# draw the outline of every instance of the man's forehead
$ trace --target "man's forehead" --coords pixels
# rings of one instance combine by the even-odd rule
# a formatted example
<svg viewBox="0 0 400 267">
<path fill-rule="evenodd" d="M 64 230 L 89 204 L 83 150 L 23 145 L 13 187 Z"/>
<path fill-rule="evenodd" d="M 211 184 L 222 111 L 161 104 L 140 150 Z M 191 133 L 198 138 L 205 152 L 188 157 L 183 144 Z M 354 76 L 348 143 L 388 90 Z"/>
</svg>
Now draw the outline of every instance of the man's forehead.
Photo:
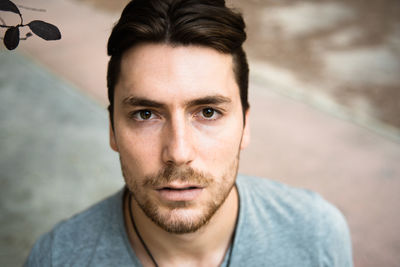
<svg viewBox="0 0 400 267">
<path fill-rule="evenodd" d="M 121 75 L 116 90 L 116 96 L 121 100 L 132 98 L 142 98 L 153 100 L 159 102 L 167 102 L 170 100 L 178 99 L 182 102 L 186 102 L 210 96 L 219 95 L 228 98 L 232 98 L 232 94 L 238 93 L 238 89 L 234 75 L 231 56 L 220 53 L 214 49 L 194 46 L 185 46 L 173 47 L 168 45 L 158 44 L 146 44 L 134 48 L 127 52 L 121 63 Z"/>
<path fill-rule="evenodd" d="M 174 72 L 182 74 L 195 73 L 199 75 L 205 74 L 209 74 L 216 70 L 222 73 L 224 72 L 233 75 L 233 62 L 232 55 L 222 53 L 212 48 L 201 46 L 190 45 L 184 46 L 173 46 L 169 44 L 158 44 L 146 43 L 132 47 L 124 53 L 121 62 L 121 69 L 122 75 L 126 74 L 130 75 L 139 74 L 143 72 L 155 74 L 170 74 Z"/>
<path fill-rule="evenodd" d="M 232 55 L 227 53 L 223 53 L 211 47 L 204 45 L 191 44 L 185 45 L 181 44 L 163 43 L 144 42 L 135 45 L 126 50 L 123 54 L 122 59 L 123 60 L 133 55 L 136 57 L 141 57 L 142 60 L 146 56 L 153 55 L 157 57 L 166 53 L 171 53 L 171 52 L 175 55 L 184 54 L 188 55 L 192 55 L 200 52 L 204 55 L 208 54 L 211 55 L 218 55 L 226 60 L 232 59 Z M 157 59 L 162 59 L 161 57 Z"/>
</svg>

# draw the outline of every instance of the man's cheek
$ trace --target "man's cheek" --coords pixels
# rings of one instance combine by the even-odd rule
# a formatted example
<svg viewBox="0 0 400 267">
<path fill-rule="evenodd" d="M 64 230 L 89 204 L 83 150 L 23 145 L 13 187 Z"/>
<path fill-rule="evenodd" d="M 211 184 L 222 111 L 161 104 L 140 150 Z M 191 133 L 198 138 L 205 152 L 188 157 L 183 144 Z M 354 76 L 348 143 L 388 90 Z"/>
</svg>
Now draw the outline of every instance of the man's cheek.
<svg viewBox="0 0 400 267">
<path fill-rule="evenodd" d="M 239 142 L 220 142 L 217 144 L 215 144 L 208 149 L 202 151 L 199 157 L 201 157 L 205 167 L 211 171 L 215 171 L 219 170 L 223 171 L 230 162 L 236 157 L 238 152 Z"/>
</svg>

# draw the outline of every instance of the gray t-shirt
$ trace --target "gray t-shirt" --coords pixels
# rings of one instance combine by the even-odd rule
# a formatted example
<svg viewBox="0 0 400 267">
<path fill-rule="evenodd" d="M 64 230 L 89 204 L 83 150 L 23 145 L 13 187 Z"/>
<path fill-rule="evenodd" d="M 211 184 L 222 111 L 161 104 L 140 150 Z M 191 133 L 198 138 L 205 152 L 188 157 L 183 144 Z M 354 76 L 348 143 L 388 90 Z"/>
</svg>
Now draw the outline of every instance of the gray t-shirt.
<svg viewBox="0 0 400 267">
<path fill-rule="evenodd" d="M 302 189 L 293 188 L 283 184 L 265 179 L 238 175 L 237 184 L 240 200 L 240 208 L 236 232 L 231 259 L 231 266 L 266 266 L 281 267 L 304 266 L 327 266 L 348 267 L 353 266 L 349 231 L 345 220 L 341 213 L 333 206 L 321 198 L 318 194 Z M 35 244 L 24 266 L 142 266 L 130 245 L 124 225 L 122 209 L 122 202 L 123 190 L 121 191 L 68 220 L 61 222 L 50 232 L 42 236 Z M 227 264 L 227 252 L 222 267 Z"/>
</svg>

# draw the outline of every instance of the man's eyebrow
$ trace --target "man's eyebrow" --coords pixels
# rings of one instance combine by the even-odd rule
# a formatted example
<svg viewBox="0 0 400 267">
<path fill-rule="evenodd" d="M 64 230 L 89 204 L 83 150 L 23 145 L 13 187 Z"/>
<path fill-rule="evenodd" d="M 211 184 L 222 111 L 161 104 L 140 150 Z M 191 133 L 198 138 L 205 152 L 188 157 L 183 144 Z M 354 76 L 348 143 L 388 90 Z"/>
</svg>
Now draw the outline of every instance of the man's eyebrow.
<svg viewBox="0 0 400 267">
<path fill-rule="evenodd" d="M 232 102 L 230 98 L 220 95 L 215 95 L 211 96 L 207 96 L 196 99 L 191 100 L 185 103 L 185 106 L 190 107 L 190 106 L 211 105 L 225 104 L 230 103 Z M 130 106 L 140 106 L 144 107 L 161 108 L 165 108 L 166 105 L 162 103 L 152 100 L 145 98 L 130 96 L 127 97 L 122 100 L 123 105 Z"/>
<path fill-rule="evenodd" d="M 230 98 L 220 95 L 215 95 L 213 96 L 208 96 L 192 100 L 188 101 L 186 104 L 186 106 L 193 106 L 206 105 L 210 105 L 227 104 L 232 102 Z"/>
<path fill-rule="evenodd" d="M 139 106 L 157 108 L 161 108 L 165 107 L 165 105 L 159 102 L 144 98 L 130 96 L 123 99 L 122 103 L 127 106 Z"/>
</svg>

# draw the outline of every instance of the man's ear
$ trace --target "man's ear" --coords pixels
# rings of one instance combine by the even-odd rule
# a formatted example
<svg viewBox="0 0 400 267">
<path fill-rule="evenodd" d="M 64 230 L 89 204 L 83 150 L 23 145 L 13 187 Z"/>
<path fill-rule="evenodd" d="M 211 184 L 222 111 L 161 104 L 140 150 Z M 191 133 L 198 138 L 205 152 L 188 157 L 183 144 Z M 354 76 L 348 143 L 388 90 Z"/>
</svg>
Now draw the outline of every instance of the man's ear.
<svg viewBox="0 0 400 267">
<path fill-rule="evenodd" d="M 250 115 L 250 109 L 249 107 L 245 113 L 245 123 L 243 131 L 242 139 L 240 147 L 241 150 L 245 149 L 249 144 L 250 142 L 250 124 L 249 119 Z"/>
<path fill-rule="evenodd" d="M 109 123 L 109 140 L 110 146 L 114 151 L 119 152 L 115 138 L 114 130 L 112 126 L 111 121 Z"/>
</svg>

